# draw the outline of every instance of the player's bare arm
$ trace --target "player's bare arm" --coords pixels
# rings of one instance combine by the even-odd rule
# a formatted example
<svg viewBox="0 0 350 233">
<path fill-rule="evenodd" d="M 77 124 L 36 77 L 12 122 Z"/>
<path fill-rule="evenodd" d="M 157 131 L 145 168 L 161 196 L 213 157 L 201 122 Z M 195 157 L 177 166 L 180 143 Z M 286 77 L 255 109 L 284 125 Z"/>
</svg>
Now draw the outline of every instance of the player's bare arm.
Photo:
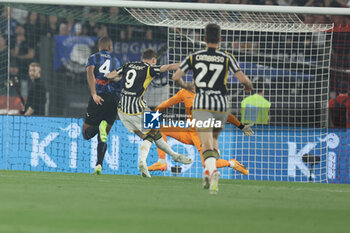
<svg viewBox="0 0 350 233">
<path fill-rule="evenodd" d="M 110 72 L 106 77 L 106 78 L 111 80 L 112 81 L 116 81 L 116 82 L 121 80 L 122 79 L 122 75 L 119 75 L 115 69 L 114 71 Z"/>
<path fill-rule="evenodd" d="M 188 90 L 192 91 L 194 87 L 193 84 L 188 82 L 189 83 L 184 82 L 182 78 L 185 73 L 185 72 L 180 69 L 177 69 L 177 70 L 174 75 L 173 74 L 172 80 L 176 82 L 177 85 Z"/>
<path fill-rule="evenodd" d="M 235 75 L 238 80 L 244 85 L 244 88 L 245 92 L 250 92 L 253 88 L 252 84 L 249 78 L 240 70 L 241 71 L 236 72 Z"/>
<path fill-rule="evenodd" d="M 95 84 L 96 84 L 94 72 L 94 66 L 91 65 L 86 68 L 87 74 L 87 79 L 90 90 L 91 95 L 94 101 L 97 105 L 103 105 L 101 104 L 105 101 L 101 97 L 97 95 L 96 90 Z"/>
<path fill-rule="evenodd" d="M 180 63 L 174 63 L 172 64 L 164 65 L 160 66 L 160 72 L 164 72 L 168 71 L 177 70 L 179 67 Z"/>
</svg>

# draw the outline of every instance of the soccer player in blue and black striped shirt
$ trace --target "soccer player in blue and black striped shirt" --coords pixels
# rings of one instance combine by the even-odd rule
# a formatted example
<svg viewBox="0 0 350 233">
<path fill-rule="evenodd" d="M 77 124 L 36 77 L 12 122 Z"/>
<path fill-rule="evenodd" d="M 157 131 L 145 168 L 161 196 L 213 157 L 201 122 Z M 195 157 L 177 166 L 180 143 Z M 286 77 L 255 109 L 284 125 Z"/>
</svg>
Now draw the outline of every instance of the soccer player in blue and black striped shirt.
<svg viewBox="0 0 350 233">
<path fill-rule="evenodd" d="M 122 81 L 114 82 L 106 78 L 107 74 L 121 66 L 118 60 L 112 53 L 113 49 L 113 43 L 111 39 L 107 37 L 102 37 L 98 42 L 99 52 L 91 55 L 87 60 L 86 67 L 87 75 L 87 79 L 91 93 L 91 97 L 89 101 L 83 125 L 83 135 L 84 139 L 88 140 L 95 136 L 98 132 L 97 161 L 95 169 L 95 174 L 100 174 L 102 170 L 102 165 L 107 146 L 107 136 L 116 118 L 118 104 L 121 90 L 123 86 Z"/>
</svg>

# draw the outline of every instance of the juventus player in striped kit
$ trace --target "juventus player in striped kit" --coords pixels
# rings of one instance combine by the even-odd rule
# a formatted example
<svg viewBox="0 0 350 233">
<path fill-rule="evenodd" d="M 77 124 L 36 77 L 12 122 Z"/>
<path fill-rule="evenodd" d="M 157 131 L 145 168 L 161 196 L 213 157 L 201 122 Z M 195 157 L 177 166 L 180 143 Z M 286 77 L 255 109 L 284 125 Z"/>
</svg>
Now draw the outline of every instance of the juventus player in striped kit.
<svg viewBox="0 0 350 233">
<path fill-rule="evenodd" d="M 219 25 L 213 24 L 208 24 L 205 29 L 205 41 L 207 45 L 207 49 L 196 52 L 190 55 L 181 63 L 180 67 L 173 76 L 173 80 L 179 85 L 184 88 L 188 88 L 192 85 L 183 81 L 182 77 L 187 71 L 192 70 L 196 94 L 194 99 L 192 117 L 197 121 L 206 121 L 209 119 L 214 119 L 221 122 L 221 127 L 204 128 L 197 125 L 196 129 L 201 142 L 205 166 L 203 177 L 203 188 L 209 189 L 211 195 L 218 193 L 218 183 L 220 175 L 216 168 L 216 161 L 219 157 L 218 138 L 221 131 L 224 126 L 228 116 L 229 110 L 227 95 L 227 86 L 228 70 L 243 84 L 246 92 L 252 91 L 252 85 L 248 77 L 241 71 L 238 63 L 231 53 L 218 50 L 221 39 L 221 29 Z"/>
<path fill-rule="evenodd" d="M 124 126 L 131 132 L 135 132 L 143 141 L 140 147 L 140 157 L 138 165 L 142 176 L 147 177 L 151 177 L 147 167 L 146 160 L 151 146 L 154 140 L 157 147 L 163 150 L 171 156 L 177 162 L 188 164 L 193 161 L 189 158 L 184 156 L 173 151 L 170 147 L 164 140 L 159 130 L 151 129 L 153 130 L 144 129 L 142 125 L 142 120 L 143 112 L 148 109 L 146 103 L 143 99 L 143 96 L 148 86 L 154 77 L 158 75 L 162 72 L 178 69 L 179 64 L 173 64 L 157 66 L 155 65 L 157 61 L 157 53 L 152 49 L 146 49 L 142 54 L 142 61 L 128 63 L 107 75 L 107 79 L 117 79 L 122 77 L 125 81 L 120 102 L 119 101 L 118 114 Z"/>
</svg>

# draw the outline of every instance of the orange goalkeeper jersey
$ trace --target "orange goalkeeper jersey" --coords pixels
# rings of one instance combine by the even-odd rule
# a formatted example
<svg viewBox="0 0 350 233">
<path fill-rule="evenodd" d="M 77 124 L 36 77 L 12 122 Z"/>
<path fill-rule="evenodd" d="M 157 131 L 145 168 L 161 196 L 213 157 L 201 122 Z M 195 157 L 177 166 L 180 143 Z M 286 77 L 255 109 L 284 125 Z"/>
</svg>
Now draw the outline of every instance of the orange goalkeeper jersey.
<svg viewBox="0 0 350 233">
<path fill-rule="evenodd" d="M 183 102 L 185 106 L 188 118 L 191 118 L 192 114 L 192 108 L 193 102 L 195 95 L 195 93 L 190 91 L 186 89 L 182 89 L 178 92 L 172 97 L 167 100 L 163 101 L 155 110 L 163 111 L 168 108 L 176 104 L 181 103 Z M 240 125 L 240 121 L 232 114 L 229 114 L 227 121 L 233 124 L 237 127 Z"/>
<path fill-rule="evenodd" d="M 188 118 L 191 118 L 192 112 L 193 98 L 194 100 L 195 93 L 187 90 L 186 89 L 182 89 L 173 96 L 167 100 L 163 101 L 155 110 L 155 111 L 160 110 L 158 111 L 163 111 L 168 108 L 172 106 L 180 103 L 184 103 L 186 110 L 186 111 Z"/>
</svg>

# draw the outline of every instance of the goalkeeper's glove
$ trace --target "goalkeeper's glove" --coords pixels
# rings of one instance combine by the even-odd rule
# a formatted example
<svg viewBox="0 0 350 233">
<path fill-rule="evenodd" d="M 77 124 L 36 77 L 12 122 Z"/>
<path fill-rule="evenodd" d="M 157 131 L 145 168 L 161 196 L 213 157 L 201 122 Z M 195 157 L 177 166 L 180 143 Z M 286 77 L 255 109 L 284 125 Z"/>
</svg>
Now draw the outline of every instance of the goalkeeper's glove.
<svg viewBox="0 0 350 233">
<path fill-rule="evenodd" d="M 242 124 L 241 122 L 241 125 L 239 127 L 244 134 L 246 136 L 250 136 L 254 134 L 254 132 L 251 128 L 251 126 L 255 125 L 253 123 L 247 124 Z"/>
</svg>

